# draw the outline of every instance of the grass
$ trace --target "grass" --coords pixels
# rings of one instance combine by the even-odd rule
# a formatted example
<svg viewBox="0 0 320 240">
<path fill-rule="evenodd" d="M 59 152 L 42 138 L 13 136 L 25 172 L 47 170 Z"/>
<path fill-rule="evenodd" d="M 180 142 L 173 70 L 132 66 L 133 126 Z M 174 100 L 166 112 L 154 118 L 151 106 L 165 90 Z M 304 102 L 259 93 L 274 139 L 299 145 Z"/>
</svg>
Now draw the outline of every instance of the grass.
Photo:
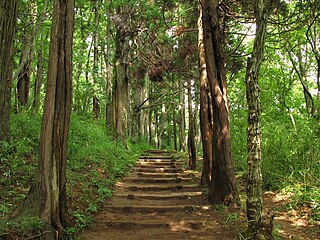
<svg viewBox="0 0 320 240">
<path fill-rule="evenodd" d="M 289 193 L 295 197 L 291 197 L 288 206 L 294 208 L 298 211 L 307 205 L 311 212 L 309 221 L 320 221 L 320 207 L 318 203 L 320 200 L 320 135 L 320 123 L 315 119 L 311 119 L 306 116 L 300 115 L 296 116 L 296 126 L 293 125 L 289 117 L 285 114 L 277 111 L 276 113 L 270 112 L 262 117 L 262 155 L 263 167 L 262 171 L 263 177 L 263 189 L 269 191 L 279 191 Z M 231 118 L 232 149 L 235 162 L 236 172 L 240 177 L 241 180 L 245 181 L 246 175 L 246 159 L 247 155 L 246 144 L 246 136 L 247 120 L 246 111 L 243 110 L 233 111 Z"/>
<path fill-rule="evenodd" d="M 105 129 L 103 122 L 96 122 L 90 119 L 76 115 L 72 115 L 70 128 L 69 139 L 67 170 L 67 192 L 69 212 L 71 221 L 69 223 L 68 233 L 73 234 L 89 224 L 93 220 L 93 216 L 99 209 L 104 201 L 108 198 L 112 196 L 112 189 L 117 180 L 123 176 L 136 160 L 149 146 L 143 143 L 129 143 L 127 148 L 120 144 L 114 142 Z M 15 225 L 15 223 L 8 223 L 4 221 L 5 216 L 8 216 L 25 197 L 34 178 L 34 173 L 37 165 L 38 153 L 38 142 L 40 131 L 41 117 L 30 113 L 12 115 L 12 141 L 9 143 L 4 142 L 1 146 L 0 159 L 0 236 L 9 232 L 12 234 L 28 237 L 39 234 L 38 231 L 41 226 L 41 222 L 37 221 L 28 221 L 24 224 Z"/>
</svg>

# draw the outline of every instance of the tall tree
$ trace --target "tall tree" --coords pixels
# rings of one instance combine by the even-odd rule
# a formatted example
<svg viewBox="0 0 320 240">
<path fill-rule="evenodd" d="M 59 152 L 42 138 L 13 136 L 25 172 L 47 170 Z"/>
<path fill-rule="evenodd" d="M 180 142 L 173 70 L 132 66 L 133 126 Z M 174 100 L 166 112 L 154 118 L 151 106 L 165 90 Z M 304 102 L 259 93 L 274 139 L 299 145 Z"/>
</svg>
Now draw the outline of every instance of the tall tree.
<svg viewBox="0 0 320 240">
<path fill-rule="evenodd" d="M 34 37 L 33 36 L 33 26 L 35 21 L 36 11 L 36 4 L 32 1 L 28 1 L 26 8 L 27 12 L 26 13 L 26 20 L 23 27 L 23 35 L 22 44 L 23 44 L 20 58 L 20 62 L 23 66 L 21 71 L 18 75 L 17 88 L 17 96 L 18 104 L 23 106 L 27 105 L 29 99 L 30 79 L 32 65 L 33 51 L 34 46 L 33 41 Z"/>
<path fill-rule="evenodd" d="M 98 75 L 99 73 L 98 68 L 99 55 L 98 42 L 98 38 L 99 18 L 99 2 L 100 1 L 96 0 L 92 3 L 94 4 L 94 9 L 95 21 L 93 37 L 94 47 L 94 56 L 93 75 L 93 113 L 94 119 L 98 119 L 99 114 L 100 110 L 100 103 L 96 90 L 98 83 Z"/>
<path fill-rule="evenodd" d="M 201 6 L 203 9 L 203 24 L 204 44 L 206 64 L 207 74 L 209 84 L 208 89 L 212 98 L 212 106 L 213 114 L 212 116 L 213 120 L 212 131 L 213 135 L 212 150 L 212 176 L 211 185 L 209 191 L 209 198 L 212 203 L 223 203 L 228 204 L 233 203 L 238 200 L 238 195 L 235 180 L 234 166 L 231 153 L 230 130 L 229 108 L 227 90 L 224 55 L 222 48 L 218 9 L 219 4 L 217 0 L 201 0 Z M 211 121 L 211 118 L 206 121 Z M 210 109 L 205 110 L 210 111 Z"/>
<path fill-rule="evenodd" d="M 17 220 L 22 217 L 37 216 L 45 223 L 46 233 L 45 239 L 62 239 L 66 222 L 65 219 L 67 209 L 66 198 L 66 174 L 67 148 L 72 96 L 72 49 L 74 18 L 74 0 L 55 0 L 53 4 L 53 15 L 51 31 L 49 61 L 48 76 L 44 110 L 40 141 L 40 150 L 37 177 L 28 194 L 25 200 L 11 217 Z"/>
<path fill-rule="evenodd" d="M 115 63 L 114 74 L 113 97 L 112 101 L 113 107 L 113 112 L 114 120 L 113 118 L 114 127 L 116 131 L 117 138 L 126 144 L 127 134 L 127 129 L 129 109 L 129 81 L 127 71 L 128 66 L 129 50 L 130 50 L 129 43 L 133 33 L 130 27 L 130 12 L 132 9 L 128 6 L 126 7 L 118 7 L 116 13 L 111 17 L 116 27 L 115 44 Z"/>
<path fill-rule="evenodd" d="M 212 104 L 211 93 L 209 90 L 209 84 L 207 76 L 206 64 L 203 34 L 203 25 L 202 20 L 203 10 L 201 6 L 198 22 L 198 44 L 200 71 L 200 122 L 202 142 L 203 154 L 203 169 L 202 174 L 201 183 L 208 186 L 211 182 L 212 168 L 212 141 L 213 135 L 212 131 L 213 127 L 212 110 Z"/>
<path fill-rule="evenodd" d="M 194 113 L 193 109 L 192 92 L 192 87 L 191 80 L 192 79 L 188 78 L 187 86 L 188 92 L 188 114 L 189 118 L 188 133 L 188 144 L 189 164 L 189 168 L 194 170 L 195 168 L 196 170 L 196 155 L 195 136 L 195 130 Z"/>
<path fill-rule="evenodd" d="M 0 142 L 5 140 L 6 141 L 10 140 L 10 116 L 11 94 L 12 70 L 13 39 L 15 34 L 17 13 L 17 0 L 0 0 Z"/>
<path fill-rule="evenodd" d="M 259 75 L 259 70 L 263 60 L 267 28 L 267 23 L 271 10 L 272 0 L 257 0 L 255 4 L 256 22 L 256 35 L 254 41 L 253 51 L 251 57 L 248 59 L 246 73 L 246 91 L 248 107 L 248 117 L 247 148 L 248 152 L 247 165 L 247 185 L 246 189 L 247 195 L 247 199 L 246 203 L 248 224 L 248 236 L 252 239 L 261 239 L 259 236 L 260 226 L 262 215 L 262 179 L 261 166 L 262 162 L 261 155 L 261 119 L 260 96 L 260 92 L 258 83 Z"/>
</svg>

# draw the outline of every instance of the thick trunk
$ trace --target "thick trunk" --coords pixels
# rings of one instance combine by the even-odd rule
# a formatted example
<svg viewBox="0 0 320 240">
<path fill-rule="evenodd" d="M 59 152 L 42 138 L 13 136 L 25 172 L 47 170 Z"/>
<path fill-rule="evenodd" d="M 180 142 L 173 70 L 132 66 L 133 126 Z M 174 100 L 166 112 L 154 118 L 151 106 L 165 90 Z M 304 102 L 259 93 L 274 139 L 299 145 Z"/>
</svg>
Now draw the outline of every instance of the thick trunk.
<svg viewBox="0 0 320 240">
<path fill-rule="evenodd" d="M 127 138 L 128 110 L 129 112 L 129 91 L 128 87 L 129 87 L 128 79 L 126 71 L 127 71 L 127 63 L 128 59 L 129 43 L 130 37 L 126 37 L 122 38 L 120 30 L 118 28 L 115 41 L 116 48 L 115 61 L 115 75 L 114 73 L 115 81 L 114 88 L 113 90 L 114 124 L 116 131 L 116 138 L 126 144 Z"/>
<path fill-rule="evenodd" d="M 43 70 L 44 72 L 43 65 L 43 60 L 44 62 L 43 55 L 43 51 L 41 46 L 39 49 L 39 50 L 37 58 L 37 68 L 35 80 L 34 85 L 34 92 L 33 107 L 33 111 L 38 113 L 40 101 L 40 96 L 41 88 L 43 80 Z M 41 36 L 42 43 L 44 40 L 44 34 L 42 31 Z"/>
<path fill-rule="evenodd" d="M 193 170 L 196 169 L 196 151 L 195 142 L 194 119 L 193 106 L 191 88 L 192 88 L 191 83 L 191 79 L 189 79 L 187 84 L 189 85 L 187 86 L 188 92 L 188 113 L 189 117 L 188 136 L 188 144 L 189 164 L 189 168 Z"/>
<path fill-rule="evenodd" d="M 260 66 L 263 61 L 267 24 L 270 11 L 270 3 L 265 4 L 263 0 L 258 0 L 256 4 L 256 33 L 252 55 L 248 61 L 246 75 L 246 91 L 248 107 L 248 137 L 247 142 L 248 154 L 247 165 L 248 169 L 247 182 L 247 186 L 246 190 L 247 194 L 247 199 L 246 203 L 248 223 L 248 236 L 252 239 L 261 239 L 258 234 L 262 216 L 262 176 L 261 169 L 262 165 L 261 152 L 261 123 L 260 92 L 258 83 Z"/>
<path fill-rule="evenodd" d="M 203 22 L 204 38 L 206 63 L 209 85 L 209 90 L 211 93 L 212 98 L 213 120 L 213 149 L 212 164 L 213 168 L 212 173 L 212 184 L 209 198 L 212 203 L 221 203 L 228 204 L 233 203 L 238 200 L 238 196 L 236 188 L 233 162 L 231 154 L 230 129 L 229 109 L 227 91 L 226 77 L 224 63 L 225 65 L 224 57 L 222 49 L 220 29 L 218 19 L 218 0 L 202 0 L 203 12 Z"/>
<path fill-rule="evenodd" d="M 72 49 L 74 13 L 74 4 L 73 0 L 55 0 L 54 3 L 50 45 L 48 77 L 42 126 L 40 140 L 40 151 L 39 158 L 38 173 L 36 181 L 23 204 L 19 207 L 12 217 L 17 220 L 21 217 L 36 216 L 46 223 L 46 233 L 44 239 L 62 239 L 65 226 L 65 218 L 67 209 L 66 200 L 66 171 L 67 153 L 68 135 L 71 109 L 72 89 Z"/>
<path fill-rule="evenodd" d="M 0 60 L 0 141 L 10 141 L 10 118 L 11 96 L 12 69 L 13 40 L 15 32 L 16 27 L 17 9 L 17 0 L 0 0 Z"/>
<path fill-rule="evenodd" d="M 211 94 L 209 90 L 209 84 L 207 76 L 205 53 L 203 38 L 202 13 L 203 9 L 200 7 L 200 15 L 198 21 L 198 45 L 199 53 L 200 75 L 200 122 L 202 142 L 203 154 L 203 169 L 202 174 L 201 183 L 205 185 L 211 185 L 212 164 L 213 148 L 212 150 L 213 135 L 212 131 L 213 127 L 213 123 L 212 102 Z"/>
</svg>

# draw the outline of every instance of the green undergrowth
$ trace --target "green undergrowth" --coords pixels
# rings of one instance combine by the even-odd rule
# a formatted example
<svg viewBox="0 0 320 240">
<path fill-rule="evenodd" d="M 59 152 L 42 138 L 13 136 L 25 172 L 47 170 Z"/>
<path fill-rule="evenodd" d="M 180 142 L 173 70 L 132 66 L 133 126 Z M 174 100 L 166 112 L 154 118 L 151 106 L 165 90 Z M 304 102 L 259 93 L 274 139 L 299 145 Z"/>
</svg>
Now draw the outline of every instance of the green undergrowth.
<svg viewBox="0 0 320 240">
<path fill-rule="evenodd" d="M 127 148 L 120 144 L 115 142 L 106 132 L 103 123 L 98 124 L 87 119 L 73 115 L 70 133 L 68 170 L 67 174 L 68 180 L 68 195 L 70 199 L 70 206 L 75 221 L 73 226 L 68 231 L 75 232 L 87 225 L 92 221 L 94 213 L 98 211 L 101 205 L 106 199 L 111 197 L 113 187 L 117 180 L 126 174 L 127 170 L 133 165 L 141 153 L 148 148 L 148 144 L 138 143 L 133 144 L 129 142 Z"/>
<path fill-rule="evenodd" d="M 105 129 L 103 121 L 97 122 L 85 117 L 72 114 L 71 121 L 69 139 L 67 171 L 67 193 L 70 218 L 68 232 L 73 233 L 87 225 L 92 221 L 94 213 L 98 211 L 106 199 L 112 196 L 112 189 L 117 180 L 123 176 L 136 160 L 149 146 L 143 143 L 132 143 L 128 141 L 127 147 L 115 142 L 108 134 Z M 38 159 L 38 142 L 40 133 L 41 121 L 41 116 L 29 113 L 12 115 L 11 124 L 11 137 L 12 139 L 10 143 L 5 142 L 1 144 L 0 159 L 0 220 L 8 216 L 25 197 L 33 181 Z M 30 221 L 30 223 L 22 226 L 16 226 L 12 223 L 1 224 L 0 236 L 9 231 L 9 227 L 23 235 L 25 231 L 30 231 L 35 224 L 35 221 Z"/>
<path fill-rule="evenodd" d="M 320 198 L 320 124 L 319 120 L 311 119 L 302 115 L 295 115 L 295 126 L 288 115 L 278 112 L 270 112 L 262 116 L 262 162 L 263 185 L 264 190 L 273 191 L 280 191 L 292 195 L 288 200 L 288 208 L 302 209 L 306 206 L 310 211 L 310 221 L 320 221 L 320 205 L 319 207 Z M 247 153 L 246 147 L 247 141 L 246 137 L 247 121 L 246 110 L 234 112 L 231 118 L 232 149 L 237 173 L 242 181 L 245 182 Z"/>
</svg>

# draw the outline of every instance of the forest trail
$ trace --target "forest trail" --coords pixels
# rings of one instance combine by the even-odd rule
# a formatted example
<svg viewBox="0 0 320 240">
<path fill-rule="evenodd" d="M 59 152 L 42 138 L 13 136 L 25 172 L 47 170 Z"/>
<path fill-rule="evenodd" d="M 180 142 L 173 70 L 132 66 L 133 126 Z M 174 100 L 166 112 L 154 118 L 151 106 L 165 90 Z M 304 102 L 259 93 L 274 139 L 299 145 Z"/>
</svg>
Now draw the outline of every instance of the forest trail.
<svg viewBox="0 0 320 240">
<path fill-rule="evenodd" d="M 235 235 L 234 231 L 225 227 L 224 223 L 225 219 L 221 215 L 211 208 L 207 202 L 199 185 L 199 178 L 193 172 L 183 170 L 184 161 L 174 158 L 172 152 L 155 150 L 150 150 L 137 161 L 136 165 L 126 178 L 121 181 L 123 182 L 118 182 L 112 198 L 106 202 L 100 213 L 97 215 L 94 223 L 80 235 L 80 239 L 89 240 L 136 240 L 153 239 L 158 240 L 171 239 L 175 240 L 196 239 L 204 239 L 208 240 L 213 239 L 234 239 Z"/>
</svg>

